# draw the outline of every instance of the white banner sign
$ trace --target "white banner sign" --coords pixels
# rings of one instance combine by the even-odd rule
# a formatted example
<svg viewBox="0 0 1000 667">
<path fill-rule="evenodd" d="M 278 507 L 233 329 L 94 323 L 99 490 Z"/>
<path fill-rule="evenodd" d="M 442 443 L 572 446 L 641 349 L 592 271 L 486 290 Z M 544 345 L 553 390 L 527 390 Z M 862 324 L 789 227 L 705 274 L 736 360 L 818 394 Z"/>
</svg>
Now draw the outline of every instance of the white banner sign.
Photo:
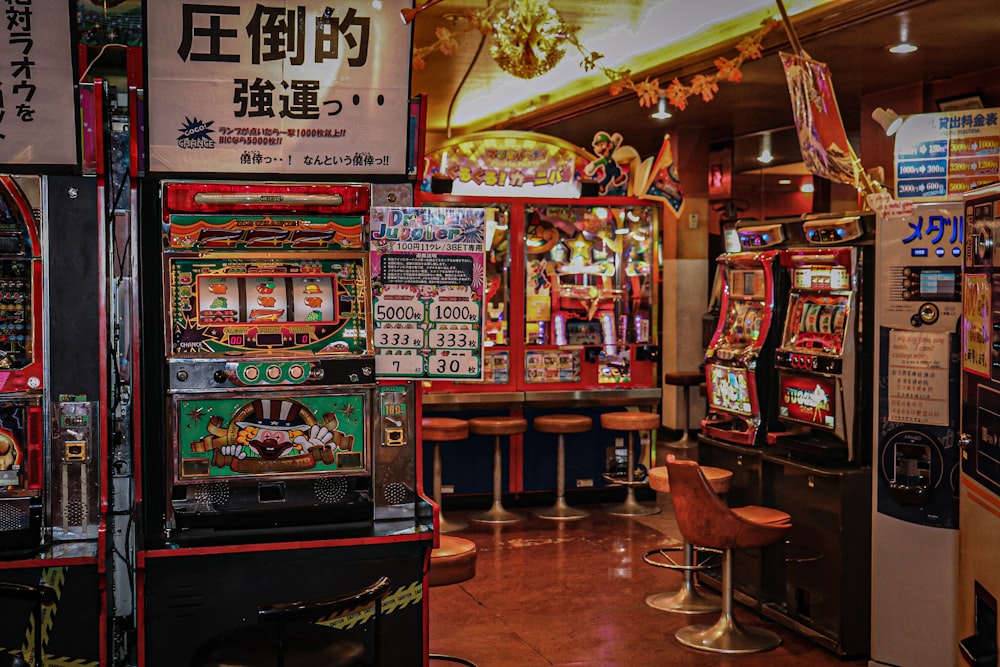
<svg viewBox="0 0 1000 667">
<path fill-rule="evenodd" d="M 4 6 L 4 16 L 0 33 L 0 164 L 68 165 L 78 163 L 76 126 L 77 120 L 70 31 L 69 7 L 65 0 L 9 0 Z"/>
<path fill-rule="evenodd" d="M 150 170 L 154 172 L 217 172 L 315 174 L 406 174 L 411 28 L 402 22 L 399 11 L 413 2 L 386 0 L 377 3 L 336 0 L 275 0 L 258 3 L 224 0 L 200 3 L 159 0 L 147 3 L 148 105 Z"/>
</svg>

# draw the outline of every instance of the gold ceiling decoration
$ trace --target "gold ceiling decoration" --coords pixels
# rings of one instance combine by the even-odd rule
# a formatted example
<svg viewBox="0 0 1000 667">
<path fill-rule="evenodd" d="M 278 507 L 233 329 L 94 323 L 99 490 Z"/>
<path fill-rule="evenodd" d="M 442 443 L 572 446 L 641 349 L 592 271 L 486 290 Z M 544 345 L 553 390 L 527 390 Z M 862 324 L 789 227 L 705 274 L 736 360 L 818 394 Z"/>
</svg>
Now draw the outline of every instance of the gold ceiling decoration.
<svg viewBox="0 0 1000 667">
<path fill-rule="evenodd" d="M 531 79 L 550 71 L 564 57 L 566 40 L 576 29 L 564 24 L 560 16 L 549 4 L 547 0 L 515 0 L 497 15 L 492 24 L 492 38 L 491 55 L 498 66 L 506 72 L 521 79 Z"/>
<path fill-rule="evenodd" d="M 413 68 L 421 70 L 425 69 L 427 57 L 436 52 L 448 56 L 456 54 L 459 48 L 458 35 L 477 29 L 484 38 L 493 37 L 491 55 L 503 70 L 519 78 L 530 79 L 545 74 L 562 59 L 566 45 L 574 47 L 582 56 L 580 64 L 584 71 L 600 70 L 610 81 L 609 94 L 616 96 L 625 91 L 635 92 L 640 106 L 654 107 L 662 96 L 677 110 L 685 110 L 690 97 L 698 95 L 706 102 L 713 100 L 720 81 L 739 82 L 742 78 L 741 66 L 745 61 L 761 58 L 763 37 L 782 22 L 769 18 L 764 20 L 758 30 L 742 39 L 736 46 L 737 55 L 732 58 L 720 57 L 715 60 L 716 72 L 706 75 L 696 75 L 685 85 L 677 77 L 664 87 L 656 77 L 636 82 L 628 68 L 612 69 L 599 64 L 605 55 L 585 48 L 576 36 L 576 28 L 566 25 L 546 0 L 510 0 L 478 9 L 467 10 L 454 29 L 439 26 L 435 31 L 436 41 L 432 44 L 414 49 L 412 58 Z M 424 5 L 438 4 L 432 0 Z"/>
</svg>

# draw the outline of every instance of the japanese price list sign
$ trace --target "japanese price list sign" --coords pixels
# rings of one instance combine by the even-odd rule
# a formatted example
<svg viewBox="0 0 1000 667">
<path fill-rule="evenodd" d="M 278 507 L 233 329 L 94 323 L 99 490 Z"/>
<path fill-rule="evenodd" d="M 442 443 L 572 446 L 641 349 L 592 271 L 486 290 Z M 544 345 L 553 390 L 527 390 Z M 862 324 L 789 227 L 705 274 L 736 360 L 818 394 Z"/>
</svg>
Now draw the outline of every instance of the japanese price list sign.
<svg viewBox="0 0 1000 667">
<path fill-rule="evenodd" d="M 381 376 L 445 379 L 482 379 L 485 260 L 484 242 L 486 210 L 477 208 L 372 208 L 370 224 L 374 343 L 376 350 L 376 372 Z"/>
<path fill-rule="evenodd" d="M 897 199 L 944 198 L 959 198 L 969 190 L 1000 180 L 1000 108 L 965 110 L 915 115 L 907 118 L 896 135 L 894 147 Z"/>
<path fill-rule="evenodd" d="M 0 32 L 0 164 L 77 165 L 77 104 L 75 99 L 69 8 L 65 0 L 10 0 L 4 5 L 5 15 Z"/>
<path fill-rule="evenodd" d="M 412 7 L 412 1 L 386 0 L 377 3 L 336 0 L 275 0 L 253 3 L 236 0 L 213 0 L 209 2 L 150 2 L 146 4 L 148 64 L 149 158 L 152 172 L 224 172 L 313 174 L 406 174 L 411 28 L 400 19 L 400 9 Z"/>
</svg>

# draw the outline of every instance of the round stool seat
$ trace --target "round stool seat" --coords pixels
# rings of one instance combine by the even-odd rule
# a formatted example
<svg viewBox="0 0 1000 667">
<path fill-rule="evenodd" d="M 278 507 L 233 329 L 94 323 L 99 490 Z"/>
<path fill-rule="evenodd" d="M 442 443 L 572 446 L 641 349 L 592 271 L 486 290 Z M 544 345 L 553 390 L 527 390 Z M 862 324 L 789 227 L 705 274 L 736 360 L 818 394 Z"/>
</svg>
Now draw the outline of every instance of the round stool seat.
<svg viewBox="0 0 1000 667">
<path fill-rule="evenodd" d="M 732 471 L 708 466 L 700 466 L 711 488 L 719 495 L 728 493 L 733 475 Z M 659 492 L 670 493 L 668 470 L 666 466 L 653 467 L 648 473 L 649 483 L 651 488 Z"/>
<path fill-rule="evenodd" d="M 439 417 L 422 418 L 422 439 L 429 442 L 442 441 L 455 441 L 467 439 L 469 432 L 469 421 L 462 419 Z"/>
<path fill-rule="evenodd" d="M 536 417 L 533 422 L 533 426 L 534 430 L 542 433 L 559 434 L 581 433 L 589 431 L 592 427 L 592 419 L 584 415 L 560 414 L 555 414 L 551 415 L 545 415 Z"/>
<path fill-rule="evenodd" d="M 521 417 L 505 416 L 496 416 L 494 417 L 475 417 L 468 420 L 469 428 L 472 433 L 484 435 L 509 435 L 522 433 L 526 432 L 528 425 L 527 420 Z"/>
<path fill-rule="evenodd" d="M 443 586 L 463 582 L 475 576 L 477 553 L 476 543 L 471 540 L 443 534 L 440 538 L 440 546 L 431 551 L 431 557 L 428 580 L 430 586 Z"/>
<path fill-rule="evenodd" d="M 701 371 L 685 371 L 681 372 L 666 372 L 664 375 L 664 383 L 668 385 L 689 387 L 698 385 L 706 381 L 705 373 Z"/>
<path fill-rule="evenodd" d="M 659 414 L 655 413 L 628 411 L 603 413 L 600 419 L 602 427 L 609 430 L 628 431 L 638 431 L 654 429 L 660 427 L 660 418 Z"/>
</svg>

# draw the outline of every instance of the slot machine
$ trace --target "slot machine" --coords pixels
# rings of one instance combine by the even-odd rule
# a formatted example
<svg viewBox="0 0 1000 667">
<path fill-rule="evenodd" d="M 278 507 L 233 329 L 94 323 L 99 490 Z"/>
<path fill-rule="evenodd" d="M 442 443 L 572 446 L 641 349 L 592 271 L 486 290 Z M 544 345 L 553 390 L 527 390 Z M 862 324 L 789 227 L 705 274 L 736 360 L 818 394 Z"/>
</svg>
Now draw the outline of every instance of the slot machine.
<svg viewBox="0 0 1000 667">
<path fill-rule="evenodd" d="M 874 263 L 874 216 L 869 214 L 844 216 L 806 216 L 802 223 L 805 247 L 787 250 L 782 256 L 782 263 L 791 278 L 783 332 L 774 357 L 777 374 L 777 420 L 780 424 L 768 437 L 769 444 L 797 452 L 815 460 L 864 464 L 870 461 L 872 387 L 874 331 L 872 270 Z"/>
<path fill-rule="evenodd" d="M 1000 571 L 996 566 L 996 556 L 1000 541 L 1000 277 L 997 244 L 1000 234 L 1000 186 L 994 185 L 966 194 L 964 198 L 965 234 L 962 291 L 963 316 L 961 323 L 961 380 L 962 390 L 959 499 L 959 520 L 958 631 L 960 656 L 969 664 L 991 664 L 997 657 L 998 617 L 997 599 L 1000 594 Z"/>
<path fill-rule="evenodd" d="M 40 212 L 45 188 L 42 178 L 0 175 L 0 552 L 30 551 L 42 545 L 45 540 L 48 476 L 46 472 L 47 458 L 47 375 L 44 365 L 47 338 L 43 320 L 45 297 L 43 289 L 43 255 Z"/>
<path fill-rule="evenodd" d="M 766 421 L 776 408 L 772 359 L 783 321 L 788 277 L 780 261 L 781 249 L 797 241 L 800 218 L 787 221 L 753 222 L 738 224 L 734 230 L 736 242 L 732 252 L 721 254 L 717 261 L 721 282 L 721 308 L 716 330 L 707 348 L 705 365 L 709 410 L 701 425 L 705 437 L 746 446 L 763 446 L 766 441 Z"/>
<path fill-rule="evenodd" d="M 162 385 L 165 414 L 162 452 L 147 446 L 145 479 L 148 533 L 164 542 L 206 539 L 252 531 L 370 523 L 377 518 L 413 516 L 415 494 L 411 386 L 376 383 L 371 331 L 369 261 L 364 236 L 371 195 L 369 185 L 165 180 L 160 183 L 162 297 L 165 374 Z"/>
</svg>

